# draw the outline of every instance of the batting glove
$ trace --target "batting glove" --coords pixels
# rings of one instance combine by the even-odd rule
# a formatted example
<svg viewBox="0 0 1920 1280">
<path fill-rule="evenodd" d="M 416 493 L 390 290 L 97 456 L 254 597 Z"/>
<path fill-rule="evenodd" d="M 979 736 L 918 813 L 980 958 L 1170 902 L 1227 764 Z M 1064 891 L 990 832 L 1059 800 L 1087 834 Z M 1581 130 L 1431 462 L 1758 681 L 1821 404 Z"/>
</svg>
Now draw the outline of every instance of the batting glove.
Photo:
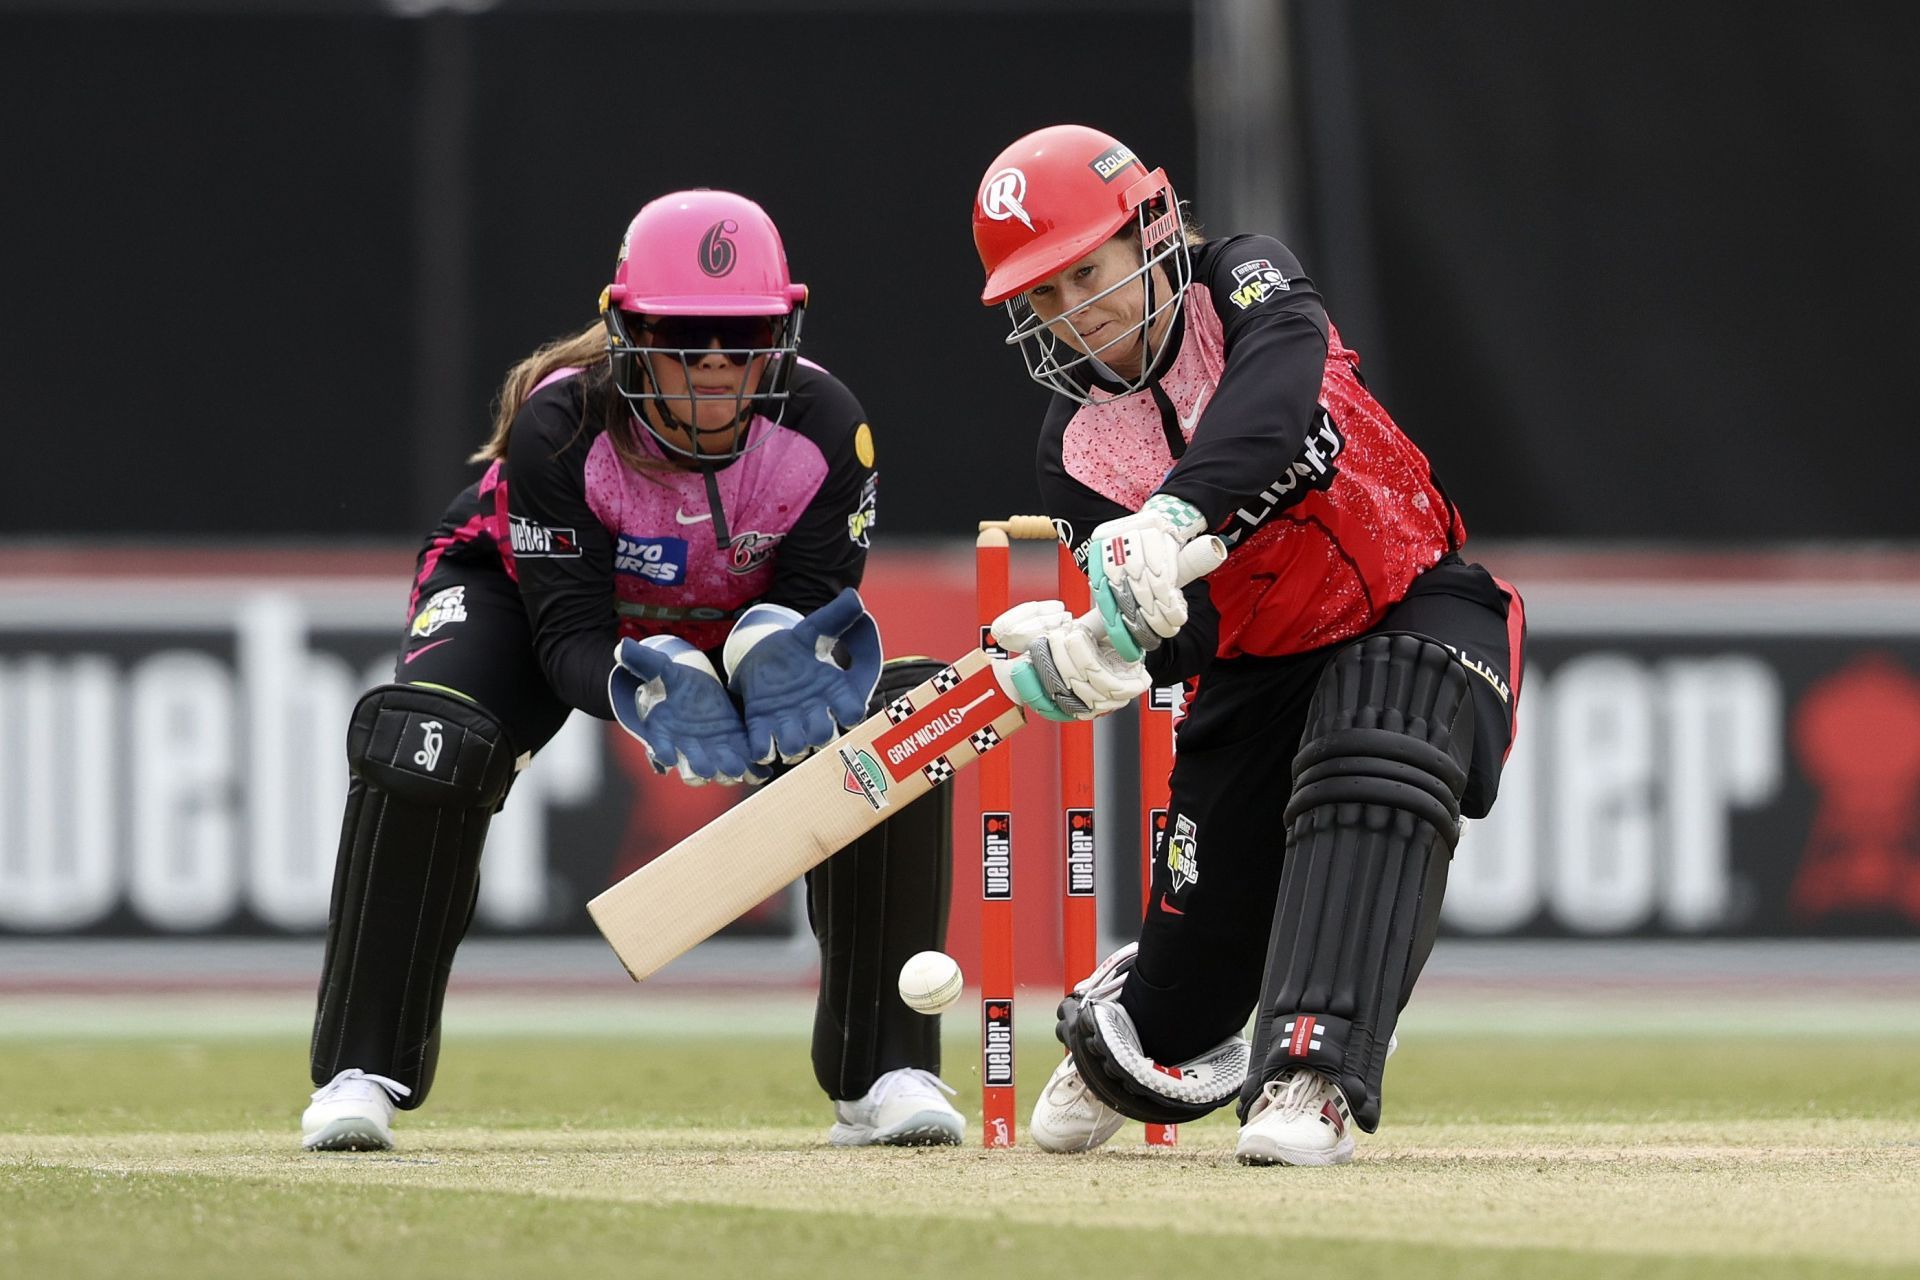
<svg viewBox="0 0 1920 1280">
<path fill-rule="evenodd" d="M 1018 655 L 1008 666 L 1007 675 L 1014 697 L 1049 720 L 1089 720 L 1122 708 L 1145 692 L 1152 683 L 1141 661 L 1124 659 L 1107 639 L 1103 624 L 1091 615 L 1076 619 L 1059 600 L 1043 600 L 1019 605 L 996 618 L 989 628 L 996 641 L 1010 653 Z"/>
<path fill-rule="evenodd" d="M 1088 572 L 1091 593 L 1114 649 L 1124 659 L 1137 660 L 1179 631 L 1187 620 L 1187 602 L 1180 583 L 1178 561 L 1181 548 L 1204 531 L 1204 518 L 1193 505 L 1167 494 L 1154 494 L 1139 513 L 1103 523 L 1091 531 Z"/>
</svg>

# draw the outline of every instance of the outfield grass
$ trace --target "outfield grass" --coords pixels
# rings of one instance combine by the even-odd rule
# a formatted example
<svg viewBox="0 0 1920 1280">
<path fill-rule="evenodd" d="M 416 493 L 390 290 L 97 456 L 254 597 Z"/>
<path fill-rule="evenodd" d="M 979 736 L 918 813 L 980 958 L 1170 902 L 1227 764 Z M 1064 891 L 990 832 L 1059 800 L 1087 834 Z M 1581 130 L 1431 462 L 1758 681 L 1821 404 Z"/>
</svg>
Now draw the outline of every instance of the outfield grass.
<svg viewBox="0 0 1920 1280">
<path fill-rule="evenodd" d="M 1350 1167 L 1328 1170 L 1246 1169 L 1233 1163 L 1230 1114 L 1188 1127 L 1174 1152 L 1144 1150 L 1136 1127 L 1091 1157 L 1048 1157 L 1033 1150 L 839 1151 L 822 1145 L 830 1117 L 790 1022 L 756 1035 L 453 1035 L 430 1106 L 404 1116 L 395 1153 L 311 1155 L 297 1151 L 295 1125 L 306 1087 L 303 1039 L 287 1033 L 196 1035 L 187 1019 L 174 1030 L 117 1037 L 97 1026 L 0 1036 L 0 1277 L 268 1277 L 377 1273 L 463 1277 L 690 1276 L 1205 1276 L 1226 1267 L 1340 1276 L 1912 1276 L 1920 1262 L 1920 1041 L 1612 1035 L 1412 1038 L 1390 1067 L 1387 1121 Z M 1021 1041 L 1022 1094 L 1030 1100 L 1054 1059 L 1049 1041 Z M 948 1076 L 978 1120 L 970 1044 L 951 1042 Z"/>
</svg>

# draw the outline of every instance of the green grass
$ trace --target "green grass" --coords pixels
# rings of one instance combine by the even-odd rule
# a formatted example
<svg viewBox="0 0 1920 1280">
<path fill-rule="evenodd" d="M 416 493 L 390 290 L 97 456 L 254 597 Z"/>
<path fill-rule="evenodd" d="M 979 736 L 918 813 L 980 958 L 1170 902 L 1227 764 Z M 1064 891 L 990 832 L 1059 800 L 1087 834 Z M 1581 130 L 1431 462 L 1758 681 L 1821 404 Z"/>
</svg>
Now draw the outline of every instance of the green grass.
<svg viewBox="0 0 1920 1280">
<path fill-rule="evenodd" d="M 453 1033 L 430 1105 L 402 1117 L 397 1152 L 314 1156 L 297 1151 L 295 1125 L 308 1086 L 299 1035 L 148 1033 L 121 1039 L 96 1026 L 0 1039 L 0 1276 L 16 1277 L 543 1276 L 1079 1276 L 1207 1275 L 1224 1269 L 1361 1277 L 1896 1276 L 1920 1269 L 1920 1043 L 1909 1037 L 1868 1040 L 1652 1036 L 1413 1036 L 1389 1068 L 1387 1121 L 1350 1167 L 1327 1170 L 1246 1169 L 1233 1163 L 1230 1112 L 1186 1128 L 1176 1151 L 1146 1151 L 1133 1128 L 1091 1157 L 1052 1158 L 1032 1150 L 842 1151 L 822 1145 L 829 1115 L 789 1021 L 750 1036 Z M 1022 1098 L 1031 1099 L 1055 1059 L 1050 1041 L 1021 1040 Z M 951 1040 L 947 1074 L 978 1121 L 970 1043 Z"/>
</svg>

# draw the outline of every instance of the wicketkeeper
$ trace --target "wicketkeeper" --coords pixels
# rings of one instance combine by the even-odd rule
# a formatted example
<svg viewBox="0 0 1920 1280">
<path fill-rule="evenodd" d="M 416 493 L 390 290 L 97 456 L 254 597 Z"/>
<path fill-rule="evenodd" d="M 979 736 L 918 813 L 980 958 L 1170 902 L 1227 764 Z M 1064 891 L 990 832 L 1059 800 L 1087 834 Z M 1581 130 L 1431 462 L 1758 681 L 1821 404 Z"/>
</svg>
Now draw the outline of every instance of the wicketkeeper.
<svg viewBox="0 0 1920 1280">
<path fill-rule="evenodd" d="M 1382 1072 L 1396 1024 L 1434 941 L 1449 861 L 1464 818 L 1488 812 L 1511 741 L 1522 671 L 1523 607 L 1514 589 L 1459 555 L 1466 529 L 1427 461 L 1373 396 L 1294 255 L 1264 234 L 1201 239 L 1163 171 L 1149 169 L 1115 138 L 1084 126 L 1055 126 L 1017 140 L 985 170 L 972 210 L 988 305 L 1005 304 L 1031 377 L 1056 392 L 1039 434 L 1039 480 L 1046 510 L 1085 566 L 1102 621 L 1083 627 L 1052 601 L 1020 606 L 994 627 L 1005 645 L 1032 655 L 1022 699 L 1049 718 L 1088 718 L 1116 710 L 1156 683 L 1197 682 L 1178 735 L 1168 828 L 1139 942 L 1107 960 L 1061 1008 L 1060 1034 L 1071 1050 L 1034 1109 L 1032 1135 L 1050 1151 L 1086 1151 L 1107 1140 L 1126 1119 L 1184 1123 L 1237 1100 L 1240 1160 L 1252 1164 L 1343 1164 L 1380 1118 Z M 1233 547 L 1223 567 L 1183 592 L 1172 572 L 1181 546 L 1210 531 Z M 1257 1008 L 1251 1046 L 1240 1034 Z"/>
<path fill-rule="evenodd" d="M 643 742 L 655 767 L 692 783 L 753 784 L 809 754 L 939 668 L 937 662 L 882 662 L 878 630 L 857 596 L 876 510 L 875 443 L 858 401 L 836 377 L 797 356 L 807 288 L 792 281 L 777 228 L 758 204 L 728 192 L 701 190 L 662 196 L 632 219 L 598 318 L 582 332 L 536 351 L 508 373 L 482 479 L 459 495 L 421 551 L 396 679 L 359 702 L 348 735 L 351 771 L 311 1053 L 314 1094 L 302 1121 L 308 1149 L 388 1148 L 394 1111 L 420 1106 L 434 1081 L 442 1003 L 455 952 L 472 915 L 486 830 L 517 773 L 575 710 L 618 722 Z M 823 955 L 812 1062 L 837 1114 L 829 1139 L 837 1145 L 959 1143 L 964 1126 L 939 1075 L 939 1020 L 909 1010 L 894 995 L 895 976 L 909 955 L 943 946 L 950 881 L 950 800 L 944 793 L 885 822 L 808 875 L 808 909 Z"/>
</svg>

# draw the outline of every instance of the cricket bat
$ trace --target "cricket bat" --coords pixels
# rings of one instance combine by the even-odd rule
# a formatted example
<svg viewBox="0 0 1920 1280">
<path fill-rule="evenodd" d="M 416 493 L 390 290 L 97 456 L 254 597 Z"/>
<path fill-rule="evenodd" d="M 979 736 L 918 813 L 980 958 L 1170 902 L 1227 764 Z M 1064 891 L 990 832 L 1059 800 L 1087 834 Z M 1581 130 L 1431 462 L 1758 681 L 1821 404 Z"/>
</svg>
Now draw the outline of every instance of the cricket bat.
<svg viewBox="0 0 1920 1280">
<path fill-rule="evenodd" d="M 587 911 L 635 981 L 642 981 L 883 821 L 893 809 L 913 802 L 1001 743 L 1025 724 L 1025 709 L 1007 693 L 988 653 L 975 648 L 821 750 L 591 900 Z M 1204 536 L 1183 547 L 1179 566 L 1183 584 L 1203 576 L 1224 561 L 1228 549 L 1218 537 Z"/>
</svg>

